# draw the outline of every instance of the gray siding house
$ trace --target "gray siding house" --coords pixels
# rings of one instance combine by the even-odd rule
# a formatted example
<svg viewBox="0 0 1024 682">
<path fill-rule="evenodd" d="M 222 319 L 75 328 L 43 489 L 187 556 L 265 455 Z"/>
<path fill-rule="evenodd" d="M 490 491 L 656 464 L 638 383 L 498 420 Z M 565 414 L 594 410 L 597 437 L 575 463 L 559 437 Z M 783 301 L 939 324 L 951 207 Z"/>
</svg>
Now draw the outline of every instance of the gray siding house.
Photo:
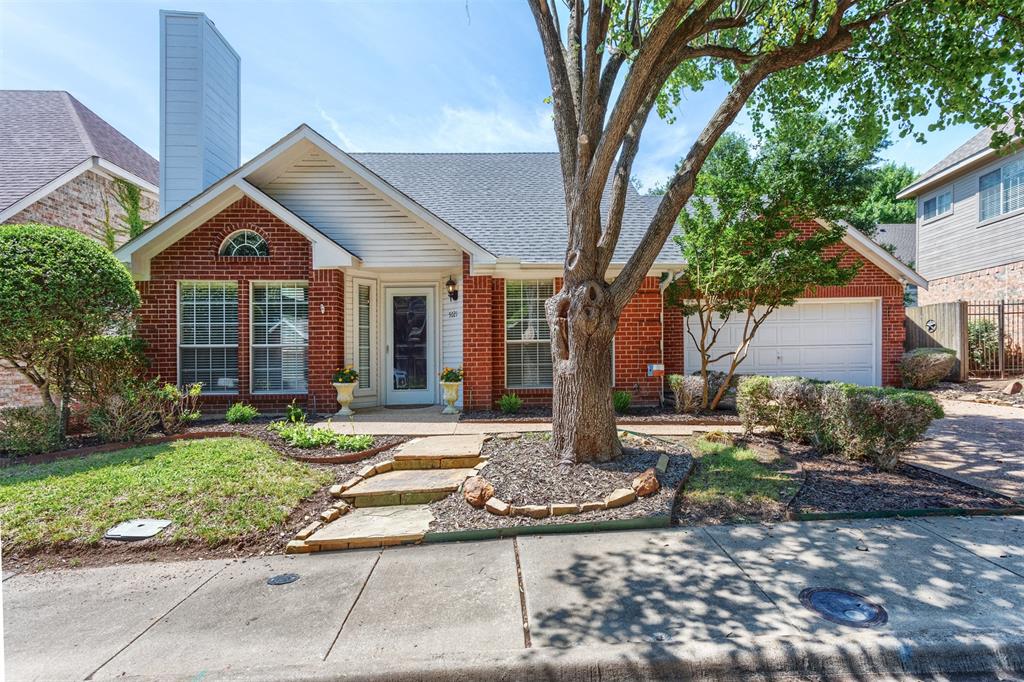
<svg viewBox="0 0 1024 682">
<path fill-rule="evenodd" d="M 900 193 L 897 198 L 917 198 L 917 225 L 916 270 L 929 281 L 929 289 L 920 292 L 919 304 L 961 300 L 1024 299 L 1024 150 L 1018 144 L 1008 152 L 993 150 L 990 145 L 993 131 L 986 129 L 977 134 L 922 175 Z M 1013 130 L 1011 121 L 1005 130 Z"/>
</svg>

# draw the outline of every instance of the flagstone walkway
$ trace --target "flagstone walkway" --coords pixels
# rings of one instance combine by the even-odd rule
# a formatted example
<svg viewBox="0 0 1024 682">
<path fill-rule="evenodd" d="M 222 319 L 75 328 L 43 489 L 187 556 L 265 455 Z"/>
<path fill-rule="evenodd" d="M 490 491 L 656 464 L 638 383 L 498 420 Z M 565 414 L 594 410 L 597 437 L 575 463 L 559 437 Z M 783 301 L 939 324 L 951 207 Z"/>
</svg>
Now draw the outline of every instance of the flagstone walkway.
<svg viewBox="0 0 1024 682">
<path fill-rule="evenodd" d="M 415 543 L 422 540 L 434 518 L 427 503 L 441 499 L 457 491 L 468 477 L 477 473 L 486 463 L 486 456 L 481 455 L 481 447 L 488 436 L 481 434 L 469 435 L 446 435 L 417 438 L 399 446 L 392 460 L 377 465 L 350 485 L 334 487 L 332 494 L 342 500 L 349 511 L 314 532 L 304 539 L 290 544 L 292 550 L 302 552 L 387 546 Z"/>
</svg>

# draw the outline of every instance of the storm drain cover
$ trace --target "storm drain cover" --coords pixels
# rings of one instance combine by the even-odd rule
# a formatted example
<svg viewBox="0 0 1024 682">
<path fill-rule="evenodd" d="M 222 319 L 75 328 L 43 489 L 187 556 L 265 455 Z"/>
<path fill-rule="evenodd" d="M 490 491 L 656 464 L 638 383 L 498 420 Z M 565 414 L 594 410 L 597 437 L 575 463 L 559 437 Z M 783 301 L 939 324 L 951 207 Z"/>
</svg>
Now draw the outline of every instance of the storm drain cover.
<svg viewBox="0 0 1024 682">
<path fill-rule="evenodd" d="M 298 574 L 290 573 L 286 573 L 273 576 L 267 580 L 267 585 L 282 585 L 291 583 L 296 581 L 300 578 Z"/>
<path fill-rule="evenodd" d="M 170 520 L 150 519 L 133 519 L 117 525 L 109 529 L 104 536 L 104 539 L 120 541 L 135 541 L 147 539 L 154 536 L 172 523 Z"/>
<path fill-rule="evenodd" d="M 888 615 L 884 608 L 871 602 L 862 596 L 842 589 L 826 588 L 809 588 L 802 591 L 799 596 L 801 603 L 807 608 L 817 613 L 828 621 L 854 627 L 865 628 L 878 626 L 887 623 Z"/>
</svg>

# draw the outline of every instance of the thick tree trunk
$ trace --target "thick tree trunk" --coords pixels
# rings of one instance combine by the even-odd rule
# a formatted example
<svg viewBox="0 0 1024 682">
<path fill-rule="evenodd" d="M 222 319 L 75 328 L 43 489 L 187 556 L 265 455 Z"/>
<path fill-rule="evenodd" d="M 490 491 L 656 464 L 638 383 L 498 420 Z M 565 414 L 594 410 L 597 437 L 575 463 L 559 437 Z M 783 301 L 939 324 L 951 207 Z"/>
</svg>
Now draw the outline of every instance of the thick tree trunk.
<svg viewBox="0 0 1024 682">
<path fill-rule="evenodd" d="M 575 284 L 567 284 L 548 301 L 546 310 L 552 337 L 553 377 L 553 446 L 561 462 L 568 464 L 610 460 L 620 456 L 622 448 L 618 438 L 612 401 L 611 346 L 617 324 L 617 312 L 610 297 L 606 295 L 606 283 L 592 280 Z"/>
</svg>

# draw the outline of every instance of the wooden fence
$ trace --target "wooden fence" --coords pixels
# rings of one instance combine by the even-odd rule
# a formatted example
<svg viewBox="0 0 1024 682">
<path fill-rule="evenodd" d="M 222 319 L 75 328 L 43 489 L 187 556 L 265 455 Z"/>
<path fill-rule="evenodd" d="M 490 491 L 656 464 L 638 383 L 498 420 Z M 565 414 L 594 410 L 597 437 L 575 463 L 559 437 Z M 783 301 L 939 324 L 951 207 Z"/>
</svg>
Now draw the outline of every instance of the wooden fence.
<svg viewBox="0 0 1024 682">
<path fill-rule="evenodd" d="M 1012 301 L 995 301 L 971 302 L 966 304 L 967 330 L 969 349 L 969 368 L 971 376 L 998 378 L 1024 375 L 1024 300 Z"/>
<path fill-rule="evenodd" d="M 906 333 L 904 346 L 907 351 L 919 348 L 943 347 L 956 351 L 957 361 L 947 379 L 963 381 L 968 377 L 968 304 L 962 300 L 957 302 L 940 303 L 906 309 L 905 326 Z"/>
</svg>

